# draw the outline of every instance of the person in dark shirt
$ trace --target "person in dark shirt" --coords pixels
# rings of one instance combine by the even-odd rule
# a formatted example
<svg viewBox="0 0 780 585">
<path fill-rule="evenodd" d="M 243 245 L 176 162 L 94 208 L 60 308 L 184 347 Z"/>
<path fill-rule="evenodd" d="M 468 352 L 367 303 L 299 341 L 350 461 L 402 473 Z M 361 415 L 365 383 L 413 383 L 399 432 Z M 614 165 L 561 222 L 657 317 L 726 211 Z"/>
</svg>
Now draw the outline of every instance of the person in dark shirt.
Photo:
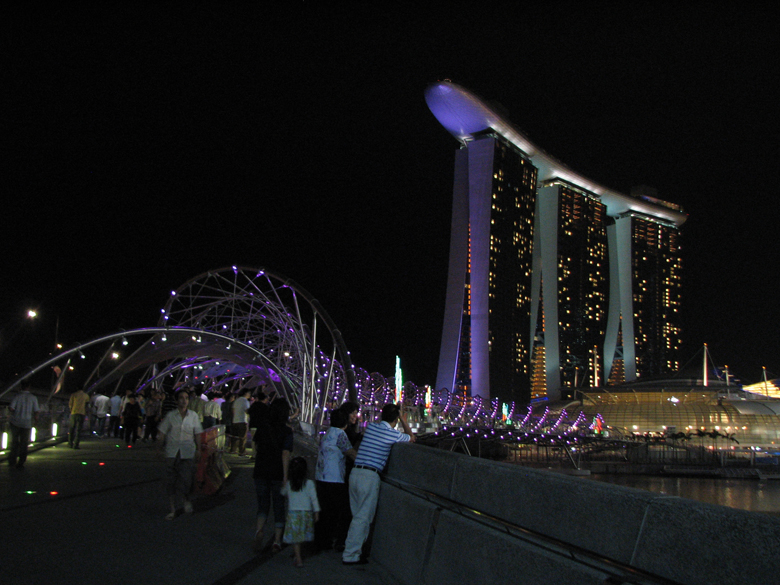
<svg viewBox="0 0 780 585">
<path fill-rule="evenodd" d="M 269 403 L 269 398 L 264 392 L 260 391 L 255 394 L 254 399 L 247 412 L 249 423 L 250 436 L 252 437 L 252 444 L 254 445 L 253 439 L 259 425 L 262 420 L 268 417 L 270 408 Z M 253 453 L 252 458 L 256 458 L 256 453 Z"/>
<path fill-rule="evenodd" d="M 135 394 L 130 394 L 127 398 L 122 414 L 122 425 L 124 429 L 124 440 L 129 445 L 134 444 L 138 438 L 138 430 L 142 414 L 140 406 L 137 402 Z"/>
<path fill-rule="evenodd" d="M 221 405 L 221 424 L 225 425 L 229 427 L 232 421 L 232 406 L 235 399 L 235 394 L 229 392 L 224 396 L 224 400 Z"/>
<path fill-rule="evenodd" d="M 285 501 L 280 489 L 287 482 L 290 457 L 293 449 L 293 431 L 287 424 L 289 417 L 290 407 L 286 400 L 279 399 L 273 402 L 270 408 L 268 417 L 261 419 L 254 439 L 256 456 L 253 475 L 255 482 L 258 505 L 257 518 L 257 529 L 255 537 L 255 549 L 259 551 L 263 541 L 263 530 L 273 502 L 274 526 L 274 535 L 273 552 L 280 551 L 286 516 Z"/>
<path fill-rule="evenodd" d="M 166 390 L 164 395 L 161 412 L 161 418 L 164 418 L 167 413 L 178 408 L 174 392 L 173 390 Z"/>
<path fill-rule="evenodd" d="M 150 397 L 147 401 L 145 407 L 145 424 L 143 440 L 145 442 L 148 440 L 155 442 L 157 438 L 157 427 L 161 418 L 162 401 L 158 392 L 151 389 Z"/>
<path fill-rule="evenodd" d="M 359 404 L 348 401 L 342 404 L 339 408 L 341 410 L 347 415 L 347 424 L 345 431 L 350 442 L 355 449 L 357 449 L 363 436 L 360 430 L 360 426 L 358 422 L 359 416 Z"/>
</svg>

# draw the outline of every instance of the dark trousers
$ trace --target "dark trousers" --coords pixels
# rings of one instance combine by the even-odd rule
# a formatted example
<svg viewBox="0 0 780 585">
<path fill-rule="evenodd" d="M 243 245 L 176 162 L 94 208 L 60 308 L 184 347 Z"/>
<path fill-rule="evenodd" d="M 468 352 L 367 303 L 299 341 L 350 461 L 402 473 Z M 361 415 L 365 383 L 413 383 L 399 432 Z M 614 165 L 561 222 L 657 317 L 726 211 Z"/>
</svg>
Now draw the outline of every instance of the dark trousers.
<svg viewBox="0 0 780 585">
<path fill-rule="evenodd" d="M 272 502 L 273 504 L 274 527 L 278 529 L 284 529 L 286 521 L 286 502 L 285 497 L 281 495 L 282 480 L 271 480 L 255 477 L 256 494 L 258 505 L 257 517 L 267 519 L 271 510 Z"/>
<path fill-rule="evenodd" d="M 315 542 L 319 548 L 329 548 L 334 544 L 344 544 L 351 519 L 348 484 L 316 481 L 317 495 L 321 508 L 319 521 L 316 525 Z"/>
<path fill-rule="evenodd" d="M 124 439 L 126 443 L 131 444 L 136 442 L 138 438 L 139 419 L 135 418 L 125 418 L 123 427 L 124 429 Z"/>
<path fill-rule="evenodd" d="M 71 414 L 70 417 L 69 446 L 76 448 L 78 448 L 80 440 L 80 436 L 84 421 L 85 415 L 81 414 Z"/>
<path fill-rule="evenodd" d="M 146 420 L 143 440 L 148 440 L 150 437 L 152 441 L 156 441 L 158 432 L 158 421 L 156 416 L 149 416 L 144 419 Z"/>
<path fill-rule="evenodd" d="M 109 425 L 107 433 L 110 436 L 117 438 L 120 436 L 120 417 L 111 415 L 109 418 Z"/>
<path fill-rule="evenodd" d="M 166 458 L 165 486 L 169 496 L 176 498 L 182 502 L 187 501 L 193 486 L 197 463 L 194 458 L 186 459 L 181 459 L 179 452 L 176 457 Z"/>
<path fill-rule="evenodd" d="M 237 450 L 240 455 L 244 455 L 246 451 L 246 439 L 248 427 L 247 423 L 233 423 L 231 426 L 231 432 L 234 442 L 231 446 L 230 453 L 234 452 Z"/>
<path fill-rule="evenodd" d="M 8 460 L 9 466 L 21 466 L 26 462 L 31 433 L 31 428 L 18 427 L 9 423 L 11 434 L 11 442 Z"/>
</svg>

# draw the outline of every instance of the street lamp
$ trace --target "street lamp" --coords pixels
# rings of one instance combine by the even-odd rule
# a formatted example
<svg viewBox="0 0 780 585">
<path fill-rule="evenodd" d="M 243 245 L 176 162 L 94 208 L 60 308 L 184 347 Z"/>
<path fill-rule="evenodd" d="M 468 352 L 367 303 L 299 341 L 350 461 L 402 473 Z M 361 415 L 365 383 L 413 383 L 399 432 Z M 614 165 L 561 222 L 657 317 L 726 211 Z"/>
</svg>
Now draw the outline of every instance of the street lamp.
<svg viewBox="0 0 780 585">
<path fill-rule="evenodd" d="M 33 310 L 34 309 L 29 309 L 27 312 L 27 316 L 29 319 L 33 319 L 37 317 L 37 311 Z"/>
</svg>

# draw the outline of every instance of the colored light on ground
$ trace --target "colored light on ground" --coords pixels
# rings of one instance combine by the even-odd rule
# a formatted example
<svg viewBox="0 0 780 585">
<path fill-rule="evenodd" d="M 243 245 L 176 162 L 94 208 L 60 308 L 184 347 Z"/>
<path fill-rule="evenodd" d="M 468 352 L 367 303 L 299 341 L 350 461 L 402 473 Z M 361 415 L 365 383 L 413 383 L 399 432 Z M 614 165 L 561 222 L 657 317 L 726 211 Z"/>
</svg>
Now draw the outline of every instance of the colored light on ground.
<svg viewBox="0 0 780 585">
<path fill-rule="evenodd" d="M 56 491 L 52 491 L 48 493 L 50 494 L 48 495 L 54 496 L 58 495 L 58 492 Z"/>
<path fill-rule="evenodd" d="M 100 462 L 99 465 L 100 466 L 104 466 L 105 464 L 104 462 Z"/>
<path fill-rule="evenodd" d="M 80 463 L 83 465 L 87 465 L 87 462 L 83 461 Z"/>
<path fill-rule="evenodd" d="M 26 494 L 31 495 L 36 493 L 35 491 L 29 490 L 25 492 Z"/>
</svg>

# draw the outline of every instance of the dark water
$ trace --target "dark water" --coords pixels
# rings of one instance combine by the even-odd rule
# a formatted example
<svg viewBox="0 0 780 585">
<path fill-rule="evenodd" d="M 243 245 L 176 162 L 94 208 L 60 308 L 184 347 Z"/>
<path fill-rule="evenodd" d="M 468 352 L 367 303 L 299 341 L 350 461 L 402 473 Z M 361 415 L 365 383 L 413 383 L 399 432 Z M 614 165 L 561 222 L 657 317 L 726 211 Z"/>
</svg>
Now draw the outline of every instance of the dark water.
<svg viewBox="0 0 780 585">
<path fill-rule="evenodd" d="M 646 490 L 654 493 L 682 497 L 707 503 L 721 505 L 749 511 L 767 513 L 780 516 L 780 480 L 761 481 L 753 479 L 724 479 L 677 477 L 663 477 L 644 475 L 594 474 L 589 477 L 593 480 Z"/>
</svg>

